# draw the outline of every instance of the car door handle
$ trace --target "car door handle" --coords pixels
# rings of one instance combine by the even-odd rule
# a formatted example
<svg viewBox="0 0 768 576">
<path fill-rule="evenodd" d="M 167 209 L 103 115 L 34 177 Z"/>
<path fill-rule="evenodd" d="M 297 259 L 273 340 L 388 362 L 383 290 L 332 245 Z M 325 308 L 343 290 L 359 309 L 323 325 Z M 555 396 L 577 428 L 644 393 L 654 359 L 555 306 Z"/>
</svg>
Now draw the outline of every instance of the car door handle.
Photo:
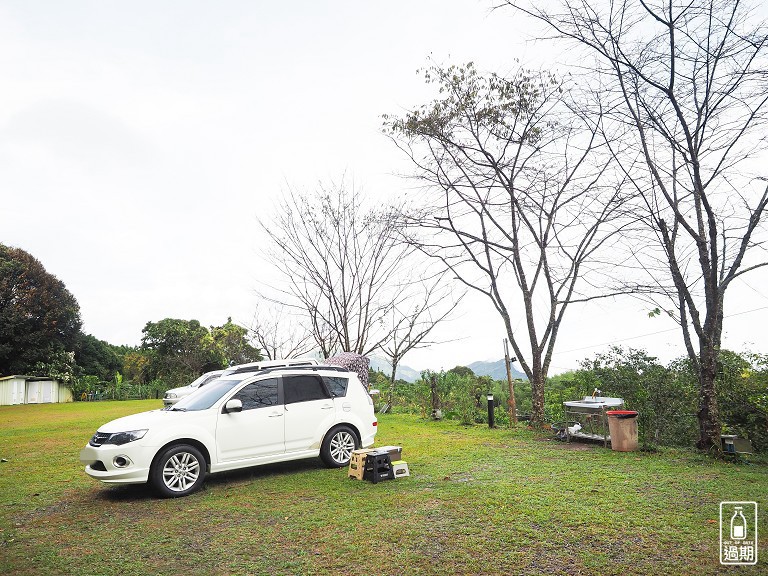
<svg viewBox="0 0 768 576">
<path fill-rule="evenodd" d="M 326 410 L 333 409 L 333 405 L 329 405 L 331 406 L 322 406 L 321 409 Z"/>
<path fill-rule="evenodd" d="M 271 418 L 280 417 L 284 415 L 281 413 L 274 413 L 268 416 Z"/>
</svg>

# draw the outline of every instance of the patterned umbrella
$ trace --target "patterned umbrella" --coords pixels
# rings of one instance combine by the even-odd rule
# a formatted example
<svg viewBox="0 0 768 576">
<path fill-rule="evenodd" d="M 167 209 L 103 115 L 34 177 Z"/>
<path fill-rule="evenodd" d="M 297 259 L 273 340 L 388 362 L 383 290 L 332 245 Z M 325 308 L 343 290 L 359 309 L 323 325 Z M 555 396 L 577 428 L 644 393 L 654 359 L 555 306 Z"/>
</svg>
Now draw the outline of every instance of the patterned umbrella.
<svg viewBox="0 0 768 576">
<path fill-rule="evenodd" d="M 331 365 L 336 365 L 357 373 L 366 390 L 369 388 L 369 382 L 368 373 L 370 361 L 367 357 L 355 353 L 347 352 L 341 352 L 332 357 L 328 358 L 326 362 Z"/>
</svg>

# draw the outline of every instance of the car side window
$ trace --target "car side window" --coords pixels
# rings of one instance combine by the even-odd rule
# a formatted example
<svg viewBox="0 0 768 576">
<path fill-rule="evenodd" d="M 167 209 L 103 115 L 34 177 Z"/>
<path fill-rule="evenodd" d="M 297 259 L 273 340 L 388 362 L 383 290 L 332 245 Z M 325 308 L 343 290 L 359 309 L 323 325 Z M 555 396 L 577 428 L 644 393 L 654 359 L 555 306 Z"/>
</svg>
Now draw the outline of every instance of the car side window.
<svg viewBox="0 0 768 576">
<path fill-rule="evenodd" d="M 285 404 L 288 404 L 329 398 L 329 394 L 326 390 L 320 377 L 316 375 L 298 375 L 294 376 L 283 376 L 283 388 Z"/>
<path fill-rule="evenodd" d="M 269 378 L 271 379 L 262 380 L 249 384 L 239 391 L 233 398 L 241 400 L 243 407 L 243 411 L 277 405 L 278 403 L 278 382 L 277 378 Z"/>
<path fill-rule="evenodd" d="M 349 379 L 344 377 L 330 376 L 324 376 L 323 379 L 328 389 L 334 397 L 342 397 L 346 396 Z"/>
</svg>

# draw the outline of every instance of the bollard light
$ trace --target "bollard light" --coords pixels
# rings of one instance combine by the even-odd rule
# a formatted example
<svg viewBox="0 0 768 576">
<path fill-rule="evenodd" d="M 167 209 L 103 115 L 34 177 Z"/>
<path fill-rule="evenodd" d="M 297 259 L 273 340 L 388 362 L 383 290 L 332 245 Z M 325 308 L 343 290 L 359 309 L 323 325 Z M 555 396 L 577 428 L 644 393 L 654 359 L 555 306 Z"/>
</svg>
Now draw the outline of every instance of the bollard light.
<svg viewBox="0 0 768 576">
<path fill-rule="evenodd" d="M 494 398 L 493 394 L 487 394 L 488 410 L 488 418 L 489 428 L 494 428 Z"/>
</svg>

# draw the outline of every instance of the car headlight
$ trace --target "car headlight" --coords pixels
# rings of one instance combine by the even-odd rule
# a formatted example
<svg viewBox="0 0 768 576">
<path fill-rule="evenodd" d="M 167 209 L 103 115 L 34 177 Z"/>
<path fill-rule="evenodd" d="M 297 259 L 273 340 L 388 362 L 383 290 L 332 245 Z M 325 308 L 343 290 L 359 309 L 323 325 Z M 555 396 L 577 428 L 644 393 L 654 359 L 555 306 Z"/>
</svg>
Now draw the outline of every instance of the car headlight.
<svg viewBox="0 0 768 576">
<path fill-rule="evenodd" d="M 172 398 L 176 398 L 178 396 L 174 393 L 166 393 L 165 396 L 165 398 L 172 399 Z"/>
<path fill-rule="evenodd" d="M 147 428 L 142 430 L 138 430 L 114 433 L 110 434 L 108 438 L 102 443 L 105 444 L 122 445 L 143 438 L 147 432 Z"/>
</svg>

